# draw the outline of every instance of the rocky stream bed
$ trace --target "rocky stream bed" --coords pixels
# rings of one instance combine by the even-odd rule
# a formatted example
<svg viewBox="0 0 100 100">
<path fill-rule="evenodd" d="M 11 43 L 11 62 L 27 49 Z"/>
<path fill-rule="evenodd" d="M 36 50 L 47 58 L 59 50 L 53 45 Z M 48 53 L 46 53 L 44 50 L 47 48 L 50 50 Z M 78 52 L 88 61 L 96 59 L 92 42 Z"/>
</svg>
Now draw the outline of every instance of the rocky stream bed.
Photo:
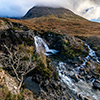
<svg viewBox="0 0 100 100">
<path fill-rule="evenodd" d="M 50 86 L 49 85 L 56 87 L 57 86 L 61 86 L 62 84 L 62 87 L 58 93 L 58 95 L 56 90 L 55 92 L 51 89 L 52 91 L 47 92 L 43 93 L 45 94 L 44 97 L 46 96 L 47 98 L 51 100 L 50 98 L 52 97 L 52 100 L 54 99 L 61 100 L 70 100 L 66 97 L 73 98 L 74 100 L 78 99 L 77 100 L 81 99 L 84 100 L 100 100 L 100 76 L 99 78 L 100 74 L 99 74 L 98 78 L 93 71 L 94 70 L 88 69 L 90 68 L 86 69 L 86 67 L 89 63 L 91 67 L 92 66 L 95 66 L 92 64 L 97 63 L 99 66 L 100 62 L 99 59 L 95 53 L 96 52 L 92 50 L 89 45 L 85 43 L 85 46 L 87 46 L 89 50 L 89 55 L 83 58 L 79 57 L 80 60 L 82 60 L 82 64 L 81 62 L 80 64 L 73 60 L 67 59 L 65 61 L 61 61 L 61 59 L 59 59 L 58 55 L 54 55 L 57 57 L 55 57 L 56 59 L 53 58 L 52 55 L 60 51 L 58 51 L 53 49 L 49 49 L 49 48 L 45 42 L 40 37 L 36 36 L 35 38 L 34 36 L 35 41 L 36 49 L 39 54 L 40 51 L 51 58 L 52 64 L 57 70 L 59 77 L 57 82 L 52 82 L 55 80 L 48 81 L 48 80 L 44 82 L 49 88 L 50 90 Z M 50 85 L 53 83 L 54 83 L 54 85 Z M 42 93 L 44 90 L 42 91 L 41 89 Z M 70 94 L 70 95 L 67 94 L 71 93 Z M 59 94 L 61 93 L 62 95 Z M 83 40 L 82 42 L 84 42 Z M 56 94 L 56 98 L 55 96 Z M 88 72 L 89 71 L 91 72 Z"/>
</svg>

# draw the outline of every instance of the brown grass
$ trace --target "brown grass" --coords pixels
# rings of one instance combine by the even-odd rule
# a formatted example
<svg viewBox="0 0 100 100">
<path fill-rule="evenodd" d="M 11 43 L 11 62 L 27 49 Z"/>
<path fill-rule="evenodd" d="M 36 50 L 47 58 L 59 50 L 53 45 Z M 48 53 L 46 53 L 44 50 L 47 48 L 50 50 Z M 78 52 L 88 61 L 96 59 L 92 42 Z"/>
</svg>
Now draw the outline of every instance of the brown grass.
<svg viewBox="0 0 100 100">
<path fill-rule="evenodd" d="M 58 33 L 58 32 L 59 30 L 62 32 L 59 32 L 61 34 L 75 35 L 78 36 L 76 35 L 81 36 L 85 36 L 85 37 L 93 35 L 98 36 L 100 36 L 100 24 L 98 23 L 89 21 L 79 17 L 79 21 L 77 16 L 77 19 L 76 17 L 74 18 L 70 18 L 64 19 L 52 16 L 46 16 L 48 17 L 43 17 L 35 18 L 27 20 L 22 20 L 8 19 L 11 23 L 12 22 L 20 23 L 26 26 L 31 29 L 36 30 L 39 32 L 43 31 L 41 30 L 47 31 L 51 31 L 57 33 Z"/>
</svg>

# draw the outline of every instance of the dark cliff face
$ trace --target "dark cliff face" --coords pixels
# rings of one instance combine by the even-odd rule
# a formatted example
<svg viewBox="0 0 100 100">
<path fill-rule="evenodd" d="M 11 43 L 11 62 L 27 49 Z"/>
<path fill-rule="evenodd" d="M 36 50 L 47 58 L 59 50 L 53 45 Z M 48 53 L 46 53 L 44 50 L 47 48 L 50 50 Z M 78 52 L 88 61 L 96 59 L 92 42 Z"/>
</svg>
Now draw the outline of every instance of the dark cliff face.
<svg viewBox="0 0 100 100">
<path fill-rule="evenodd" d="M 58 8 L 44 7 L 34 7 L 30 9 L 22 19 L 26 19 L 38 17 L 50 15 L 55 15 L 60 18 L 62 14 L 67 16 L 66 17 L 68 16 L 66 15 L 74 15 L 74 13 L 67 9 L 63 8 Z"/>
</svg>

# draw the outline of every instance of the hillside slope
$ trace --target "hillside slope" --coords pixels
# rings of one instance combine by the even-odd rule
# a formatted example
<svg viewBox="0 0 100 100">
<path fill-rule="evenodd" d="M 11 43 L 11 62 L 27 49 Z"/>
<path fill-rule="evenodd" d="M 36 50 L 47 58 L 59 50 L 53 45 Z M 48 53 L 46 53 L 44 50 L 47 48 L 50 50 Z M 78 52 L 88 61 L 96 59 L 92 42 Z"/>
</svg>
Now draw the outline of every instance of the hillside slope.
<svg viewBox="0 0 100 100">
<path fill-rule="evenodd" d="M 59 8 L 43 7 L 34 7 L 30 9 L 22 19 L 26 19 L 21 23 L 23 23 L 27 25 L 29 27 L 38 31 L 39 32 L 50 31 L 61 34 L 67 34 L 77 36 L 77 35 L 79 36 L 83 36 L 87 37 L 93 35 L 99 36 L 100 34 L 100 24 L 98 23 L 89 21 L 75 14 L 71 11 L 67 9 L 63 8 Z"/>
<path fill-rule="evenodd" d="M 58 8 L 46 7 L 36 6 L 32 8 L 25 14 L 25 16 L 21 19 L 25 19 L 36 18 L 40 17 L 45 16 L 53 15 L 59 18 L 65 18 L 63 19 L 69 18 L 67 17 L 74 18 L 72 17 L 77 18 L 78 17 L 78 19 L 82 19 L 84 18 L 79 17 L 75 14 L 71 11 L 67 9 L 63 8 Z M 84 20 L 85 20 L 86 19 L 84 19 Z"/>
</svg>

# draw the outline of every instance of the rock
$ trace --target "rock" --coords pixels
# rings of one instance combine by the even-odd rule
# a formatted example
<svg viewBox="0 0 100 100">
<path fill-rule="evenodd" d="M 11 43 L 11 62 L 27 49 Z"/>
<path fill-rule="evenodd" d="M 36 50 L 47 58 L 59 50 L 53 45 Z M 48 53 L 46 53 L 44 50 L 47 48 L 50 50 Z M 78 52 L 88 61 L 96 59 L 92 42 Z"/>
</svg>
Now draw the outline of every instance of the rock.
<svg viewBox="0 0 100 100">
<path fill-rule="evenodd" d="M 72 98 L 70 98 L 70 100 L 75 100 Z M 67 100 L 67 99 L 66 98 L 66 100 Z"/>
<path fill-rule="evenodd" d="M 17 87 L 15 85 L 14 88 L 15 89 L 17 90 Z"/>
<path fill-rule="evenodd" d="M 36 83 L 40 83 L 42 79 L 41 76 L 37 75 L 36 75 L 32 77 L 32 80 L 36 82 Z"/>
<path fill-rule="evenodd" d="M 87 75 L 86 78 L 87 79 L 89 80 L 89 78 L 90 80 L 92 76 L 91 75 Z"/>
<path fill-rule="evenodd" d="M 76 94 L 79 99 L 84 100 L 83 96 L 77 92 Z"/>
<path fill-rule="evenodd" d="M 85 96 L 84 100 L 91 100 L 89 97 Z"/>
<path fill-rule="evenodd" d="M 71 59 L 67 59 L 67 61 L 68 63 L 72 63 L 73 61 Z"/>
<path fill-rule="evenodd" d="M 55 96 L 53 93 L 50 93 L 51 98 L 52 97 L 56 97 Z"/>
<path fill-rule="evenodd" d="M 80 67 L 80 71 L 84 71 L 84 70 L 83 66 L 81 69 Z"/>
<path fill-rule="evenodd" d="M 76 94 L 79 99 L 79 93 L 77 92 Z"/>
<path fill-rule="evenodd" d="M 84 71 L 83 71 L 79 74 L 82 76 L 84 76 Z"/>
<path fill-rule="evenodd" d="M 79 81 L 78 75 L 76 74 L 72 75 L 74 76 L 69 76 L 72 78 L 76 81 Z"/>
<path fill-rule="evenodd" d="M 100 58 L 100 50 L 99 50 L 96 52 L 97 56 L 99 56 Z"/>
<path fill-rule="evenodd" d="M 85 78 L 79 75 L 79 78 L 83 80 L 84 82 L 85 80 Z"/>
<path fill-rule="evenodd" d="M 88 72 L 84 71 L 84 74 L 87 75 L 87 73 Z"/>
<path fill-rule="evenodd" d="M 100 89 L 100 82 L 94 81 L 93 83 L 93 87 L 97 89 Z"/>
<path fill-rule="evenodd" d="M 73 69 L 72 68 L 68 68 L 69 71 L 73 71 Z"/>
<path fill-rule="evenodd" d="M 66 88 L 67 87 L 63 84 L 60 84 L 60 89 L 61 89 L 65 90 Z"/>
<path fill-rule="evenodd" d="M 44 86 L 48 86 L 49 82 L 47 79 L 44 84 Z"/>
<path fill-rule="evenodd" d="M 56 89 L 58 85 L 57 83 L 53 81 L 52 83 L 51 83 L 54 89 Z"/>
<path fill-rule="evenodd" d="M 0 67 L 3 68 L 3 66 L 0 62 Z"/>
<path fill-rule="evenodd" d="M 100 82 L 97 78 L 95 81 L 99 83 L 100 83 Z"/>
<path fill-rule="evenodd" d="M 79 93 L 79 98 L 82 100 L 84 100 L 83 96 L 80 94 Z"/>
</svg>

